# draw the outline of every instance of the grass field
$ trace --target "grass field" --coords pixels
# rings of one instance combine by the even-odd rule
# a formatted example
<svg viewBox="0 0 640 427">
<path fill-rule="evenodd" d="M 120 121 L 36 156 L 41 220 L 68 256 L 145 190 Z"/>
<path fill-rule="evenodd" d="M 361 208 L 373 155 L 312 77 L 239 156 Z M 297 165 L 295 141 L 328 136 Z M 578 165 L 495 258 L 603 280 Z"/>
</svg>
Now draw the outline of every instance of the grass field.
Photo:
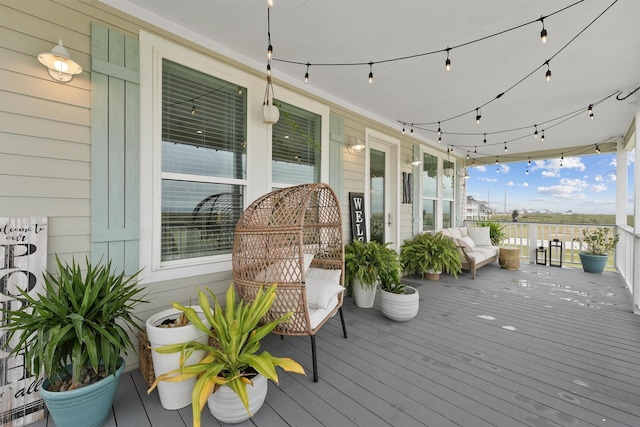
<svg viewBox="0 0 640 427">
<path fill-rule="evenodd" d="M 570 224 L 603 225 L 615 225 L 615 215 L 578 214 L 569 214 L 551 213 L 549 214 L 537 213 L 535 214 L 522 214 L 517 217 L 517 222 L 526 223 Z M 491 220 L 501 222 L 512 222 L 512 217 L 510 213 L 508 214 L 495 214 L 491 216 Z M 633 226 L 633 215 L 627 216 L 627 225 Z"/>
</svg>

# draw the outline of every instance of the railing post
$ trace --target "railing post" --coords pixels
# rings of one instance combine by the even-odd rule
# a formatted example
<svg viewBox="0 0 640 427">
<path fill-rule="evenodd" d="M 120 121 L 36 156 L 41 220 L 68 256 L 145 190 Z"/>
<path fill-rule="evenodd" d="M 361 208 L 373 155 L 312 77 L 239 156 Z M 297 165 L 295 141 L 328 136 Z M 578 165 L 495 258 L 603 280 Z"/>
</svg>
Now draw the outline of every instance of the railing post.
<svg viewBox="0 0 640 427">
<path fill-rule="evenodd" d="M 536 249 L 538 245 L 537 238 L 537 223 L 529 223 L 528 226 L 529 251 L 529 257 L 531 265 L 536 263 Z"/>
</svg>

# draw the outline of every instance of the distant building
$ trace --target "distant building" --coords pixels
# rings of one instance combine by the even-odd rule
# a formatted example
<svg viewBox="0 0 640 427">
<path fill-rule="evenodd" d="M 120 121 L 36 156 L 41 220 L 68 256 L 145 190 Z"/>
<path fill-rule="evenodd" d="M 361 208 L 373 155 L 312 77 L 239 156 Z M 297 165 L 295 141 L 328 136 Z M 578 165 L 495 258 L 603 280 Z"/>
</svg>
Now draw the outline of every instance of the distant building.
<svg viewBox="0 0 640 427">
<path fill-rule="evenodd" d="M 487 202 L 483 201 L 476 200 L 471 196 L 467 196 L 466 213 L 465 220 L 485 220 L 489 219 L 492 212 Z"/>
</svg>

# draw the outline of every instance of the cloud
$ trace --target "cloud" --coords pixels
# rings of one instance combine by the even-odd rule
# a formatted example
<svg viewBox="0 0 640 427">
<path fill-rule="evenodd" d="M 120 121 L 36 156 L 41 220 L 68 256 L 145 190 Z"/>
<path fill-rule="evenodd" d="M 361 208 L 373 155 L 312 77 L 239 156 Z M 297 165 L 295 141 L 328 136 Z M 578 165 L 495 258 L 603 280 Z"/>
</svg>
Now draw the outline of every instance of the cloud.
<svg viewBox="0 0 640 427">
<path fill-rule="evenodd" d="M 542 176 L 549 177 L 555 177 L 560 176 L 560 169 L 575 169 L 581 172 L 583 172 L 586 168 L 580 157 L 568 157 L 562 160 L 561 159 L 541 160 L 536 160 L 530 170 L 532 171 L 540 169 L 543 170 Z"/>
<path fill-rule="evenodd" d="M 593 192 L 600 192 L 605 191 L 607 190 L 607 186 L 604 184 L 595 184 L 597 185 L 592 185 L 590 191 Z"/>
<path fill-rule="evenodd" d="M 580 193 L 580 189 L 574 186 L 566 185 L 556 185 L 554 186 L 544 187 L 542 186 L 537 188 L 537 192 L 543 194 L 556 198 L 561 199 L 584 199 L 586 198 L 584 194 Z"/>
<path fill-rule="evenodd" d="M 509 165 L 503 164 L 499 166 L 501 167 L 500 168 L 503 173 L 508 173 L 510 169 Z"/>
<path fill-rule="evenodd" d="M 604 177 L 603 179 L 602 175 L 596 175 L 595 180 L 596 182 L 600 182 L 604 181 Z"/>
<path fill-rule="evenodd" d="M 494 178 L 491 178 L 481 177 L 477 179 L 481 181 L 492 182 L 497 182 L 498 180 Z"/>
<path fill-rule="evenodd" d="M 616 174 L 612 172 L 608 172 L 606 176 L 600 175 L 601 174 L 596 175 L 595 180 L 597 182 L 605 182 L 603 181 L 610 182 L 614 182 L 618 179 L 617 178 Z"/>
<path fill-rule="evenodd" d="M 486 166 L 476 166 L 474 167 L 476 171 L 481 172 L 486 172 Z"/>
<path fill-rule="evenodd" d="M 510 181 L 505 184 L 508 186 L 513 186 L 517 185 L 512 181 Z"/>
<path fill-rule="evenodd" d="M 560 180 L 560 184 L 570 187 L 574 187 L 579 189 L 583 189 L 588 187 L 589 185 L 586 181 L 579 179 L 575 179 L 563 178 Z"/>
<path fill-rule="evenodd" d="M 635 162 L 635 147 L 632 151 L 628 152 L 627 153 L 627 166 L 628 166 Z M 609 166 L 616 167 L 617 165 L 617 158 L 613 157 L 609 164 Z"/>
<path fill-rule="evenodd" d="M 528 187 L 529 186 L 528 182 L 522 182 L 524 183 L 520 184 L 520 186 L 524 187 Z"/>
</svg>

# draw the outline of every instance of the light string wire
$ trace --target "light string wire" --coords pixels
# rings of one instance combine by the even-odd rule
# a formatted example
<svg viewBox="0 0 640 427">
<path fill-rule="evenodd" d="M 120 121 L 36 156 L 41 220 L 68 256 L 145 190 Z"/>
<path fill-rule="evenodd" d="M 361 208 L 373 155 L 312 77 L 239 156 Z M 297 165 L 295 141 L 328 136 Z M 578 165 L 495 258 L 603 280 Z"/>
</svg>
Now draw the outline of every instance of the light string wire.
<svg viewBox="0 0 640 427">
<path fill-rule="evenodd" d="M 356 66 L 373 65 L 401 61 L 441 53 L 446 53 L 458 48 L 464 47 L 476 43 L 507 33 L 541 21 L 571 8 L 585 0 L 579 0 L 574 3 L 549 14 L 528 22 L 476 39 L 472 40 L 442 49 L 415 54 L 391 58 L 384 59 L 376 61 L 356 62 L 322 62 L 314 63 L 314 62 L 291 60 L 279 58 L 275 58 L 272 60 L 296 65 L 309 66 Z"/>
<path fill-rule="evenodd" d="M 459 114 L 452 116 L 448 118 L 429 122 L 412 122 L 416 125 L 434 125 L 450 121 L 475 112 L 477 108 L 482 108 L 501 98 L 505 94 L 513 89 L 522 83 L 543 67 L 548 66 L 549 62 L 557 56 L 599 19 L 613 6 L 619 1 L 615 0 L 605 9 L 580 31 L 554 54 L 548 59 L 525 76 L 512 85 L 507 89 L 488 101 L 478 107 L 469 110 Z M 409 122 L 397 120 L 398 123 L 405 124 Z M 449 132 L 442 132 L 442 134 L 452 134 Z M 570 7 L 578 3 L 574 3 L 573 5 L 567 6 Z"/>
</svg>

